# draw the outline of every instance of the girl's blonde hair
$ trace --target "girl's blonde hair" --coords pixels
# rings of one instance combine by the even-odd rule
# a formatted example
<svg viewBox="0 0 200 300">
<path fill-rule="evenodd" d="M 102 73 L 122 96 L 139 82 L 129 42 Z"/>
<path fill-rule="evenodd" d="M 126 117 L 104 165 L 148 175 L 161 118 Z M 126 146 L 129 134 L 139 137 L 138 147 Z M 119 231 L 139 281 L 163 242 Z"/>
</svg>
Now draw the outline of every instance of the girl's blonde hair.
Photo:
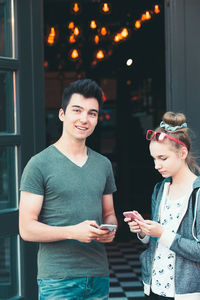
<svg viewBox="0 0 200 300">
<path fill-rule="evenodd" d="M 196 170 L 199 174 L 200 172 L 200 168 L 196 161 L 196 160 L 194 156 L 191 152 L 191 148 L 192 144 L 190 135 L 189 131 L 190 131 L 188 127 L 179 128 L 173 131 L 173 127 L 180 126 L 186 123 L 186 116 L 182 113 L 177 113 L 169 111 L 170 112 L 166 112 L 163 116 L 162 119 L 164 126 L 164 127 L 159 126 L 156 130 L 157 131 L 163 132 L 168 134 L 184 143 L 186 145 L 188 152 L 187 159 L 186 157 L 186 162 L 192 172 L 196 173 Z M 169 141 L 174 147 L 178 149 L 183 146 L 169 139 Z M 166 123 L 166 128 L 165 126 Z M 170 129 L 171 126 L 171 131 Z"/>
</svg>

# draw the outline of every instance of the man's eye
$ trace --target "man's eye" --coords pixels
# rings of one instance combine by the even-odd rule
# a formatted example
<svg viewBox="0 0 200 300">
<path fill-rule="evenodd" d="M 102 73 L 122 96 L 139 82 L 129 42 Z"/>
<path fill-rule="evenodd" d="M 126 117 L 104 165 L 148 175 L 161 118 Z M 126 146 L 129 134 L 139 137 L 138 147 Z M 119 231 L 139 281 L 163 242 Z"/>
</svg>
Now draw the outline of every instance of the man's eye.
<svg viewBox="0 0 200 300">
<path fill-rule="evenodd" d="M 97 113 L 93 112 L 91 112 L 90 115 L 94 117 L 98 116 L 97 115 Z"/>
<path fill-rule="evenodd" d="M 80 112 L 80 109 L 73 109 L 74 112 Z"/>
<path fill-rule="evenodd" d="M 161 160 L 165 161 L 167 158 L 168 157 L 163 157 L 165 158 L 161 158 Z"/>
</svg>

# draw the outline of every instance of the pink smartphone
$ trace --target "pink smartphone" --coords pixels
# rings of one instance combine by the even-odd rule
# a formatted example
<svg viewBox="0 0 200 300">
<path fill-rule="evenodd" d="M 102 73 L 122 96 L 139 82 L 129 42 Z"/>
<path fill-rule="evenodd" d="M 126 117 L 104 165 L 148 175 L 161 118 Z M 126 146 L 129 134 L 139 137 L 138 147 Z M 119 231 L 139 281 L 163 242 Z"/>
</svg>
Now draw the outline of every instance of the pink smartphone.
<svg viewBox="0 0 200 300">
<path fill-rule="evenodd" d="M 128 218 L 131 218 L 131 221 L 139 220 L 140 221 L 144 221 L 144 219 L 143 218 L 138 216 L 134 211 L 127 211 L 122 213 L 124 214 L 123 215 Z"/>
</svg>

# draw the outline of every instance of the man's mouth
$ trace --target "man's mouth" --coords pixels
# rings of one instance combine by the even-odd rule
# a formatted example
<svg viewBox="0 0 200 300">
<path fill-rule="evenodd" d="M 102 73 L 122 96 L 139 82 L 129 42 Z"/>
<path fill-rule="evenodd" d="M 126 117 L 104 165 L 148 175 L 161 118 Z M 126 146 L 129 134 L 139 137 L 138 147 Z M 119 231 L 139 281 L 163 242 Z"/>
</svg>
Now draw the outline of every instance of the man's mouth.
<svg viewBox="0 0 200 300">
<path fill-rule="evenodd" d="M 86 127 L 80 126 L 75 126 L 78 130 L 85 131 L 89 128 Z"/>
</svg>

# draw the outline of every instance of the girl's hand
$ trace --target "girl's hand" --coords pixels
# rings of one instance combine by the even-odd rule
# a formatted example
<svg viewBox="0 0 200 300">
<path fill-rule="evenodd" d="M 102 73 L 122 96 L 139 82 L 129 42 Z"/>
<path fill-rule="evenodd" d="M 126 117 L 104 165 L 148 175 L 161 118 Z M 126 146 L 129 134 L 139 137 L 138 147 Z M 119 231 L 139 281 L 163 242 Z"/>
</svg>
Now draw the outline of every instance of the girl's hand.
<svg viewBox="0 0 200 300">
<path fill-rule="evenodd" d="M 144 222 L 138 221 L 136 222 L 138 223 L 140 228 L 143 233 L 149 236 L 156 237 L 160 238 L 164 230 L 164 228 L 157 222 L 149 220 L 145 220 Z"/>
<path fill-rule="evenodd" d="M 136 233 L 140 233 L 141 231 L 140 227 L 137 222 L 133 221 L 132 222 L 130 218 L 125 218 L 124 221 L 128 223 L 129 227 L 131 232 Z"/>
</svg>

